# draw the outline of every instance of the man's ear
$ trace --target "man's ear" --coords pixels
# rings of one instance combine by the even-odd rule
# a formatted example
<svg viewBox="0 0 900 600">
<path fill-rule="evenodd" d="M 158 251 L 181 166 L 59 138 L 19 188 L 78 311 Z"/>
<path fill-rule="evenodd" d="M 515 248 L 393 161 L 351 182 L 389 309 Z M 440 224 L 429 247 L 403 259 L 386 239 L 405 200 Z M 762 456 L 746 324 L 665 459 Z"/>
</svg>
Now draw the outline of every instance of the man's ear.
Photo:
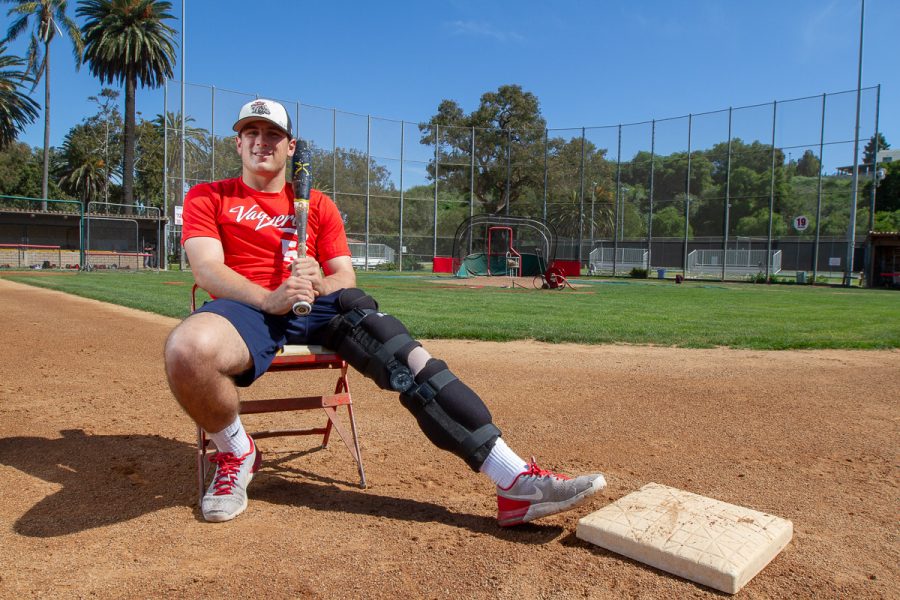
<svg viewBox="0 0 900 600">
<path fill-rule="evenodd" d="M 297 144 L 297 140 L 296 138 L 292 138 L 289 142 L 288 154 L 289 158 L 293 156 L 296 149 Z"/>
<path fill-rule="evenodd" d="M 239 155 L 240 155 L 241 149 L 241 138 L 239 133 L 235 137 L 236 150 L 238 154 Z"/>
</svg>

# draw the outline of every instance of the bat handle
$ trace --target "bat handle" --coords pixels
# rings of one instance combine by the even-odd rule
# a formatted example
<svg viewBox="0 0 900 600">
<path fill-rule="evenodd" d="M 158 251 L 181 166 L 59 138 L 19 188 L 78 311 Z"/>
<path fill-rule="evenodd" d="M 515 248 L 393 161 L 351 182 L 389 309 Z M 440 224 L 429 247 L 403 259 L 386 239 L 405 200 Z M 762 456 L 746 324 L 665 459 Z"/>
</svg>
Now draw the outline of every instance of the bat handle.
<svg viewBox="0 0 900 600">
<path fill-rule="evenodd" d="M 304 316 L 308 315 L 312 311 L 312 307 L 310 303 L 305 301 L 300 301 L 293 304 L 292 311 L 295 315 L 300 316 Z"/>
</svg>

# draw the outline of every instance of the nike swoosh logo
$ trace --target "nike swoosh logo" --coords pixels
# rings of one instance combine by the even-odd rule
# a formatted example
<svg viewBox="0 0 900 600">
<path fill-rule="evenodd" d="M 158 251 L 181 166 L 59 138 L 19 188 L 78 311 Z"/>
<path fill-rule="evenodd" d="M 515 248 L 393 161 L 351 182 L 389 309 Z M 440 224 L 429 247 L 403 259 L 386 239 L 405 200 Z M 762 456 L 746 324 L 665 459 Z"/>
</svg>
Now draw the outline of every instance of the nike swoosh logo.
<svg viewBox="0 0 900 600">
<path fill-rule="evenodd" d="M 515 495 L 508 492 L 503 492 L 503 496 L 509 499 L 516 500 L 542 500 L 544 496 L 543 492 L 539 489 L 530 494 L 519 494 Z"/>
</svg>

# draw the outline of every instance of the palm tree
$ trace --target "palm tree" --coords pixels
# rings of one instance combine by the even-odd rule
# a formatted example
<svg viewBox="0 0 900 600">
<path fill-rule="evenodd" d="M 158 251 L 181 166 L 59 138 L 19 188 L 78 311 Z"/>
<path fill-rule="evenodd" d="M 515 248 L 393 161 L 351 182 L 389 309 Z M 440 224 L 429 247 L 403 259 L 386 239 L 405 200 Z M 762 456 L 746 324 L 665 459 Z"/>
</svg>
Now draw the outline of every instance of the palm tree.
<svg viewBox="0 0 900 600">
<path fill-rule="evenodd" d="M 29 124 L 37 118 L 39 105 L 29 97 L 19 91 L 18 86 L 23 83 L 33 83 L 31 79 L 24 70 L 18 70 L 25 65 L 25 60 L 19 57 L 6 54 L 6 46 L 0 42 L 0 149 L 4 149 L 15 140 L 18 134 Z"/>
<path fill-rule="evenodd" d="M 175 31 L 163 22 L 170 18 L 171 2 L 154 0 L 85 0 L 79 4 L 76 15 L 88 18 L 82 29 L 85 41 L 85 58 L 93 75 L 97 76 L 102 83 L 125 83 L 125 110 L 123 172 L 123 203 L 133 204 L 134 168 L 136 128 L 135 119 L 135 92 L 138 82 L 143 87 L 160 87 L 167 77 L 172 77 L 175 58 L 173 38 Z"/>
<path fill-rule="evenodd" d="M 34 17 L 34 27 L 31 32 L 27 61 L 27 72 L 32 76 L 33 90 L 42 78 L 45 84 L 44 105 L 44 133 L 42 191 L 42 209 L 46 211 L 49 182 L 50 140 L 50 44 L 58 31 L 63 36 L 63 30 L 72 42 L 76 64 L 76 68 L 80 67 L 83 48 L 81 34 L 77 26 L 67 15 L 67 0 L 2 0 L 7 3 L 14 4 L 7 14 L 14 19 L 8 29 L 4 42 L 12 40 L 26 30 L 32 17 Z"/>
<path fill-rule="evenodd" d="M 66 136 L 60 152 L 55 158 L 55 171 L 59 177 L 59 186 L 66 192 L 81 200 L 86 208 L 91 201 L 100 200 L 104 197 L 104 192 L 108 183 L 108 173 L 102 152 L 98 152 L 97 134 L 101 133 L 96 126 L 81 124 L 72 128 Z"/>
</svg>

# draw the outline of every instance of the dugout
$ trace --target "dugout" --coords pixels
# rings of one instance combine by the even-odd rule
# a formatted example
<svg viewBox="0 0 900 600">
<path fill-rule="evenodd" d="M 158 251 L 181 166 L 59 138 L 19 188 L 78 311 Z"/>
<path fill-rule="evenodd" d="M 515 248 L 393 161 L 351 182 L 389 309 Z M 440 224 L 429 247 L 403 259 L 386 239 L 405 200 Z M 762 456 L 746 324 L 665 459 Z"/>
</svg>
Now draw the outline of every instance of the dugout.
<svg viewBox="0 0 900 600">
<path fill-rule="evenodd" d="M 900 289 L 900 232 L 869 232 L 866 241 L 866 254 L 868 261 L 866 268 L 866 275 L 867 287 L 885 287 L 895 289 Z"/>
</svg>

